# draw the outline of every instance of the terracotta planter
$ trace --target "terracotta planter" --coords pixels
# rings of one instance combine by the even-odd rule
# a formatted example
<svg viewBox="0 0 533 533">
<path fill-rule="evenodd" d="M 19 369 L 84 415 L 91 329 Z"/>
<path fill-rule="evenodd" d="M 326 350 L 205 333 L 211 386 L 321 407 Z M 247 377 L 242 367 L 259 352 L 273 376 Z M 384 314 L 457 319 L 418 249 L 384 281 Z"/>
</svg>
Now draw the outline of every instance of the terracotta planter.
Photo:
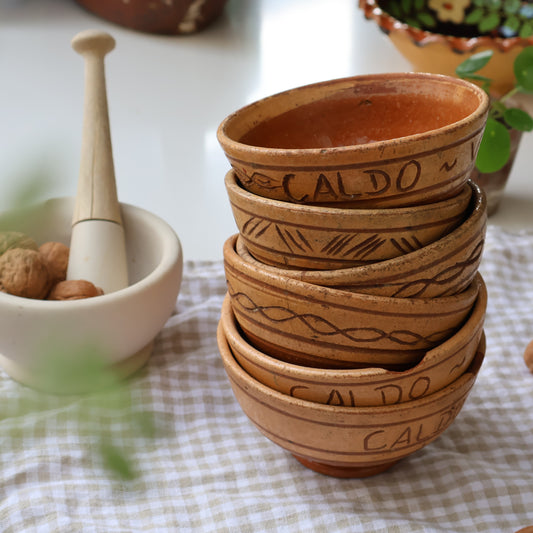
<svg viewBox="0 0 533 533">
<path fill-rule="evenodd" d="M 382 368 L 354 369 L 320 369 L 287 363 L 272 357 L 254 348 L 242 335 L 235 318 L 228 295 L 224 300 L 219 326 L 222 330 L 234 357 L 244 370 L 258 381 L 277 391 L 297 398 L 330 405 L 361 406 L 372 406 L 396 404 L 427 396 L 445 387 L 464 373 L 471 363 L 481 340 L 487 303 L 486 288 L 482 282 L 477 300 L 471 315 L 460 330 L 448 340 L 425 354 L 418 365 L 402 372 L 389 371 Z"/>
<path fill-rule="evenodd" d="M 305 466 L 321 473 L 339 477 L 365 477 L 385 471 L 399 460 L 408 456 L 430 443 L 446 430 L 460 411 L 474 383 L 484 357 L 485 346 L 481 343 L 474 360 L 467 371 L 445 388 L 428 396 L 399 404 L 374 407 L 353 407 L 326 405 L 299 399 L 278 392 L 258 382 L 243 370 L 232 355 L 222 329 L 218 329 L 217 337 L 220 354 L 234 394 L 244 412 L 255 426 L 269 439 L 291 453 Z"/>
<path fill-rule="evenodd" d="M 136 30 L 144 32 L 162 34 L 185 34 L 192 33 L 202 30 L 216 19 L 222 12 L 228 0 L 174 0 L 170 1 L 156 0 L 75 0 L 79 4 L 96 15 L 111 22 Z"/>
<path fill-rule="evenodd" d="M 236 251 L 243 260 L 258 267 L 292 278 L 313 284 L 350 291 L 381 296 L 428 298 L 457 294 L 468 287 L 476 275 L 481 261 L 487 222 L 486 198 L 478 186 L 469 181 L 473 191 L 472 202 L 466 219 L 460 226 L 440 239 L 420 249 L 390 260 L 377 262 L 369 265 L 333 270 L 299 270 L 270 267 L 257 261 L 249 252 L 241 236 L 237 238 Z"/>
<path fill-rule="evenodd" d="M 228 290 L 237 321 L 248 338 L 255 347 L 280 359 L 309 366 L 336 368 L 355 368 L 363 366 L 404 366 L 418 363 L 427 350 L 435 347 L 449 338 L 460 328 L 470 313 L 479 292 L 480 280 L 476 279 L 467 289 L 458 295 L 432 299 L 410 298 L 391 298 L 361 294 L 319 286 L 296 280 L 246 262 L 235 252 L 236 236 L 232 236 L 224 244 L 224 261 Z"/>
<path fill-rule="evenodd" d="M 510 129 L 511 143 L 511 152 L 509 160 L 503 168 L 498 171 L 490 173 L 481 173 L 475 168 L 471 175 L 471 179 L 479 185 L 487 196 L 487 211 L 489 216 L 497 212 L 501 201 L 503 197 L 505 188 L 509 177 L 511 173 L 522 136 L 522 132 L 517 130 Z"/>
<path fill-rule="evenodd" d="M 388 36 L 395 47 L 411 64 L 414 70 L 419 72 L 440 73 L 445 75 L 454 76 L 456 67 L 471 55 L 486 50 L 492 50 L 494 54 L 489 63 L 478 74 L 494 80 L 491 87 L 496 93 L 505 94 L 513 87 L 515 78 L 513 68 L 515 57 L 526 47 L 533 44 L 533 36 L 526 38 L 515 37 L 507 38 L 488 35 L 470 35 L 462 37 L 443 32 L 439 34 L 428 28 L 422 29 L 414 27 L 391 16 L 381 7 L 382 3 L 378 0 L 359 0 L 359 5 L 367 19 L 374 21 L 383 32 Z M 445 27 L 449 31 L 454 31 L 450 24 Z"/>
<path fill-rule="evenodd" d="M 489 97 L 473 84 L 454 78 L 422 73 L 392 73 L 361 76 L 324 82 L 297 88 L 262 99 L 233 113 L 222 122 L 217 133 L 219 141 L 241 184 L 252 193 L 273 199 L 291 202 L 366 208 L 408 206 L 433 202 L 454 196 L 461 191 L 473 167 L 487 115 Z"/>
<path fill-rule="evenodd" d="M 472 193 L 471 187 L 465 184 L 458 195 L 450 199 L 426 205 L 412 207 L 380 209 L 344 209 L 332 207 L 293 204 L 262 197 L 245 190 L 238 182 L 234 170 L 227 172 L 225 183 L 235 221 L 249 251 L 261 262 L 286 268 L 317 269 L 334 269 L 369 264 L 407 254 L 437 240 L 457 228 L 466 218 Z"/>
</svg>

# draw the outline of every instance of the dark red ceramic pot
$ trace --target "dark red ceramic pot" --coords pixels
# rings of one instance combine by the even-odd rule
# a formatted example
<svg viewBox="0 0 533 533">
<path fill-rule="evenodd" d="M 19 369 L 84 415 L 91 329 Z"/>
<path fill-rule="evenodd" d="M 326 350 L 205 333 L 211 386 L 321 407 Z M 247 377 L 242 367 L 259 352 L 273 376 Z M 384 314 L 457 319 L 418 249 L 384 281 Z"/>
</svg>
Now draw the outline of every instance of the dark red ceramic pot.
<svg viewBox="0 0 533 533">
<path fill-rule="evenodd" d="M 139 31 L 161 34 L 186 34 L 200 31 L 216 19 L 223 11 L 227 0 L 76 0 L 80 5 L 96 15 L 111 22 Z"/>
</svg>

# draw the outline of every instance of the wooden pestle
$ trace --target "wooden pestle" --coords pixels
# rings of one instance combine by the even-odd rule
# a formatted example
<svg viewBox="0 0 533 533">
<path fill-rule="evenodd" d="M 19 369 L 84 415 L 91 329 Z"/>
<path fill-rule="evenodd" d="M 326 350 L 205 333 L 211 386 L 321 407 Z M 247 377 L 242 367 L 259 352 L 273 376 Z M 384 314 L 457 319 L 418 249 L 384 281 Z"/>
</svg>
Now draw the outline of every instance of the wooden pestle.
<svg viewBox="0 0 533 533">
<path fill-rule="evenodd" d="M 80 168 L 77 193 L 74 209 L 67 279 L 84 279 L 92 282 L 107 294 L 128 286 L 128 277 L 125 238 L 116 187 L 106 91 L 104 56 L 115 47 L 115 41 L 109 34 L 94 30 L 86 30 L 76 35 L 71 42 L 74 50 L 82 55 L 85 61 L 85 90 Z"/>
</svg>

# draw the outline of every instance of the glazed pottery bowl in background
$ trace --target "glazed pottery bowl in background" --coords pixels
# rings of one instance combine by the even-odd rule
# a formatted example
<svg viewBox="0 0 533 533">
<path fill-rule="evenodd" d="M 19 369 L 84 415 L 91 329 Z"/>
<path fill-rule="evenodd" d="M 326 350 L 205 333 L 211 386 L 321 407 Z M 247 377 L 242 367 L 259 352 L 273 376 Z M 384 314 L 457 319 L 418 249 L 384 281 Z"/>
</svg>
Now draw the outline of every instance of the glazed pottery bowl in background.
<svg viewBox="0 0 533 533">
<path fill-rule="evenodd" d="M 415 71 L 427 73 L 438 73 L 454 77 L 457 66 L 473 54 L 487 50 L 493 50 L 493 56 L 487 65 L 479 71 L 479 75 L 492 79 L 491 90 L 503 95 L 513 88 L 515 80 L 513 65 L 515 58 L 524 48 L 533 44 L 533 36 L 525 38 L 515 36 L 507 38 L 501 36 L 483 35 L 462 36 L 435 32 L 431 28 L 415 27 L 395 18 L 385 11 L 387 3 L 376 0 L 359 0 L 359 5 L 367 19 L 374 21 L 389 38 L 398 51 L 410 62 Z M 447 25 L 448 30 L 453 31 L 452 21 L 448 20 Z M 461 2 L 464 11 L 465 2 Z"/>
<path fill-rule="evenodd" d="M 263 99 L 244 107 L 225 118 L 218 128 L 218 139 L 241 184 L 252 193 L 277 200 L 297 203 L 336 204 L 346 207 L 377 208 L 426 204 L 452 197 L 461 191 L 474 165 L 488 110 L 488 96 L 477 86 L 456 78 L 424 73 L 393 73 L 359 76 L 323 82 L 293 89 Z"/>
<path fill-rule="evenodd" d="M 52 301 L 28 299 L 0 292 L 0 366 L 14 379 L 38 388 L 45 387 L 40 378 L 48 351 L 52 349 L 75 357 L 89 346 L 95 348 L 117 372 L 125 376 L 131 374 L 143 365 L 150 356 L 153 340 L 174 310 L 181 283 L 183 256 L 179 239 L 168 224 L 153 214 L 137 207 L 121 203 L 125 232 L 130 285 L 125 289 L 93 298 L 71 301 Z M 17 216 L 10 212 L 0 216 L 0 228 L 19 231 L 27 234 L 39 244 L 48 241 L 59 241 L 69 246 L 74 200 L 69 198 L 50 200 Z M 70 383 L 61 383 L 61 392 L 86 392 L 78 390 L 69 390 Z M 15 219 L 16 227 L 11 226 Z"/>
<path fill-rule="evenodd" d="M 373 263 L 409 253 L 435 241 L 457 228 L 467 215 L 473 189 L 467 184 L 463 185 L 460 193 L 452 198 L 435 203 L 403 208 L 365 209 L 348 209 L 320 206 L 295 204 L 263 197 L 248 191 L 239 184 L 234 171 L 230 169 L 225 178 L 226 188 L 237 227 L 250 253 L 261 262 L 285 268 L 314 269 L 319 270 L 343 268 Z"/>
<path fill-rule="evenodd" d="M 433 393 L 445 387 L 464 373 L 471 363 L 481 340 L 487 303 L 487 292 L 483 282 L 472 313 L 461 329 L 449 339 L 426 353 L 418 365 L 402 372 L 396 372 L 377 367 L 364 369 L 320 369 L 287 363 L 272 357 L 256 349 L 243 337 L 236 321 L 228 295 L 224 300 L 219 326 L 222 330 L 231 351 L 236 360 L 247 373 L 261 383 L 277 391 L 297 398 L 330 405 L 363 406 L 373 406 L 393 404 L 414 400 Z"/>
<path fill-rule="evenodd" d="M 355 293 L 316 285 L 297 280 L 244 261 L 235 250 L 237 234 L 226 240 L 223 248 L 224 262 L 228 291 L 237 321 L 248 339 L 255 347 L 280 359 L 309 366 L 332 368 L 338 367 L 351 368 L 363 366 L 402 366 L 417 364 L 426 352 L 451 337 L 462 325 L 472 310 L 480 288 L 480 280 L 476 278 L 466 290 L 457 295 L 438 298 L 393 298 Z"/>
<path fill-rule="evenodd" d="M 401 459 L 406 457 L 432 442 L 448 428 L 460 411 L 474 383 L 483 360 L 485 347 L 481 342 L 472 364 L 463 374 L 447 386 L 433 394 L 399 404 L 368 407 L 357 407 L 326 405 L 295 398 L 267 387 L 246 373 L 233 357 L 222 328 L 218 328 L 217 338 L 220 354 L 234 394 L 243 411 L 260 432 L 272 441 L 291 453 L 305 466 L 321 473 L 339 477 L 365 477 L 385 471 Z"/>
<path fill-rule="evenodd" d="M 202 30 L 219 17 L 228 0 L 204 0 L 200 2 L 192 0 L 167 0 L 163 1 L 143 0 L 76 0 L 78 4 L 101 18 L 125 27 L 144 32 L 169 35 L 178 34 L 189 34 Z"/>
<path fill-rule="evenodd" d="M 440 239 L 422 248 L 393 259 L 356 267 L 332 270 L 308 270 L 282 269 L 262 264 L 250 254 L 242 237 L 237 238 L 236 251 L 243 260 L 260 268 L 273 271 L 285 276 L 309 283 L 356 292 L 381 296 L 430 298 L 456 294 L 466 289 L 476 275 L 481 261 L 487 222 L 487 201 L 480 188 L 473 183 L 469 182 L 472 189 L 472 201 L 466 219 L 460 226 Z"/>
</svg>

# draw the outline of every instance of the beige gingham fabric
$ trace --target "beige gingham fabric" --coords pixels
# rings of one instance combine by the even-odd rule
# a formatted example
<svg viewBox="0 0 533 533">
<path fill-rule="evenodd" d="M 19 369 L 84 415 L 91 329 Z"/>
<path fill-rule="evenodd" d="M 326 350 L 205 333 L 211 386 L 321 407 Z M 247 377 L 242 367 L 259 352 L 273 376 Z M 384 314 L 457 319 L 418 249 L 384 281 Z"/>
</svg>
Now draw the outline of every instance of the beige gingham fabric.
<svg viewBox="0 0 533 533">
<path fill-rule="evenodd" d="M 490 292 L 486 325 L 487 355 L 474 389 L 453 425 L 437 440 L 384 473 L 371 478 L 348 480 L 331 478 L 310 471 L 259 433 L 243 414 L 232 393 L 217 350 L 215 333 L 225 289 L 222 262 L 186 262 L 183 286 L 175 312 L 157 338 L 154 354 L 145 370 L 131 380 L 130 387 L 138 408 L 152 413 L 158 430 L 156 437 L 148 440 L 136 434 L 121 415 L 96 415 L 111 428 L 122 448 L 132 456 L 139 475 L 129 482 L 112 478 L 102 464 L 90 418 L 79 418 L 87 400 L 83 398 L 34 403 L 37 410 L 18 410 L 21 397 L 29 398 L 27 390 L 0 374 L 1 413 L 0 430 L 0 531 L 4 533 L 45 532 L 245 532 L 486 532 L 511 533 L 533 523 L 533 377 L 523 363 L 523 350 L 533 336 L 533 234 L 509 235 L 490 226 L 481 270 Z"/>
</svg>

